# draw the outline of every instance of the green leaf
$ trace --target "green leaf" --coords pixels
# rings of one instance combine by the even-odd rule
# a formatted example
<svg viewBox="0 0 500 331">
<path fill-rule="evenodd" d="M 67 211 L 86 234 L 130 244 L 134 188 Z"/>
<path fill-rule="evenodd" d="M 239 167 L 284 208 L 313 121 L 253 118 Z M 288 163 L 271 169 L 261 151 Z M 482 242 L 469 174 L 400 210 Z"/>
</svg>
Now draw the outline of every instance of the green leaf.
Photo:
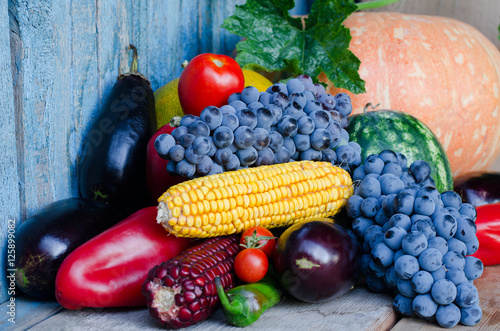
<svg viewBox="0 0 500 331">
<path fill-rule="evenodd" d="M 242 67 L 255 70 L 272 72 L 277 71 L 286 71 L 294 75 L 306 74 L 310 76 L 316 81 L 322 71 L 335 86 L 347 89 L 354 93 L 364 93 L 364 82 L 358 74 L 360 60 L 348 49 L 351 38 L 350 31 L 341 24 L 357 7 L 353 0 L 316 0 L 313 4 L 310 13 L 303 23 L 301 19 L 290 16 L 288 11 L 294 7 L 294 0 L 248 0 L 244 5 L 237 6 L 233 15 L 225 19 L 222 27 L 246 39 L 238 43 L 236 60 Z"/>
</svg>

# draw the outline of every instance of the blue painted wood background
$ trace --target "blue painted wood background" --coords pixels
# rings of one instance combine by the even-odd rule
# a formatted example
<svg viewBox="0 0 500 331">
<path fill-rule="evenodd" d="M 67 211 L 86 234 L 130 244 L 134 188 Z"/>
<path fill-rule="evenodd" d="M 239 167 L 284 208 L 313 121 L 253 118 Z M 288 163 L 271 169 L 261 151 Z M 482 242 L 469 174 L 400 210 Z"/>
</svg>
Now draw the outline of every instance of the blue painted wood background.
<svg viewBox="0 0 500 331">
<path fill-rule="evenodd" d="M 0 223 L 1 278 L 0 303 L 8 299 L 5 283 L 5 261 L 7 221 L 13 218 L 19 224 L 39 209 L 53 201 L 78 195 L 76 176 L 79 150 L 83 136 L 96 115 L 120 72 L 128 71 L 132 55 L 125 48 L 132 42 L 139 50 L 139 71 L 149 78 L 154 90 L 180 75 L 182 62 L 204 52 L 230 54 L 239 38 L 220 28 L 224 19 L 233 13 L 235 4 L 242 4 L 244 0 L 10 0 L 1 0 L 0 5 L 0 175 L 1 184 L 0 195 L 1 218 Z"/>
</svg>

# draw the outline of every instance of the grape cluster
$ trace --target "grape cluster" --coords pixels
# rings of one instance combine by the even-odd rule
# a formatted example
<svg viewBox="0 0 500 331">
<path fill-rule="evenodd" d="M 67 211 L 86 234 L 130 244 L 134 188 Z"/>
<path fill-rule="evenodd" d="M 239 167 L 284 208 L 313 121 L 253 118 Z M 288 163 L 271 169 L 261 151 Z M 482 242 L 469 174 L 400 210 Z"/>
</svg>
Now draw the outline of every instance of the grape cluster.
<svg viewBox="0 0 500 331">
<path fill-rule="evenodd" d="M 346 205 L 346 213 L 352 220 L 352 229 L 362 245 L 361 269 L 366 278 L 367 287 L 371 290 L 377 292 L 389 291 L 395 293 L 393 305 L 397 312 L 406 316 L 416 315 L 425 319 L 434 319 L 443 327 L 451 327 L 459 323 L 469 326 L 477 324 L 482 316 L 477 289 L 472 282 L 483 273 L 483 262 L 472 256 L 478 248 L 478 240 L 476 236 L 476 210 L 471 204 L 463 203 L 459 194 L 453 191 L 447 191 L 440 194 L 434 186 L 429 165 L 424 161 L 414 161 L 408 168 L 405 156 L 385 149 L 377 155 L 370 155 L 353 173 L 353 180 L 358 184 Z"/>
<path fill-rule="evenodd" d="M 191 115 L 183 116 L 178 127 L 170 134 L 159 135 L 155 141 L 155 149 L 162 158 L 169 160 L 167 168 L 168 173 L 190 178 L 255 166 L 277 164 L 297 160 L 308 160 L 327 161 L 342 167 L 350 172 L 361 163 L 361 147 L 355 142 L 349 142 L 349 135 L 345 128 L 348 124 L 348 117 L 352 110 L 351 100 L 347 94 L 341 93 L 334 96 L 326 92 L 323 85 L 314 83 L 308 75 L 302 75 L 291 79 L 286 83 L 277 83 L 271 86 L 264 92 L 259 92 L 254 86 L 247 86 L 239 93 L 232 94 L 228 100 L 228 104 L 221 107 L 209 106 L 202 111 L 199 117 Z"/>
</svg>

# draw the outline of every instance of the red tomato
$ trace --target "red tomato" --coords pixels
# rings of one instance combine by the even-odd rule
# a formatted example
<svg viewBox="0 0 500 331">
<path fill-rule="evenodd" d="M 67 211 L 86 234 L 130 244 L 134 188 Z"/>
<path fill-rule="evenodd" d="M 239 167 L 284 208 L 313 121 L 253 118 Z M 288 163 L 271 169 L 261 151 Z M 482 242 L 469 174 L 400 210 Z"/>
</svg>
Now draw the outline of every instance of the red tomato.
<svg viewBox="0 0 500 331">
<path fill-rule="evenodd" d="M 271 231 L 265 228 L 257 226 L 254 226 L 244 231 L 242 235 L 239 243 L 247 248 L 257 248 L 265 253 L 268 258 L 271 258 L 274 250 L 275 244 L 275 238 Z M 267 238 L 273 237 L 270 239 L 256 240 L 260 237 L 269 237 Z M 258 245 L 263 245 L 259 247 Z"/>
<path fill-rule="evenodd" d="M 260 281 L 266 274 L 268 270 L 268 259 L 264 252 L 258 249 L 254 248 L 249 248 L 241 251 L 237 254 L 234 263 L 234 268 L 236 276 L 241 280 L 245 282 L 251 283 Z"/>
<path fill-rule="evenodd" d="M 228 56 L 208 53 L 203 53 L 193 58 L 184 69 L 179 77 L 178 88 L 179 99 L 184 113 L 199 116 L 201 112 L 205 107 L 210 106 L 220 107 L 226 104 L 229 96 L 236 92 L 241 92 L 244 87 L 244 77 L 242 69 L 235 60 Z"/>
<path fill-rule="evenodd" d="M 168 161 L 159 156 L 154 147 L 154 142 L 157 136 L 163 133 L 167 133 L 169 134 L 176 128 L 166 124 L 159 129 L 150 139 L 147 146 L 146 173 L 146 179 L 148 190 L 154 203 L 169 187 L 184 181 L 185 178 L 178 176 L 172 176 L 167 173 L 166 168 Z"/>
</svg>

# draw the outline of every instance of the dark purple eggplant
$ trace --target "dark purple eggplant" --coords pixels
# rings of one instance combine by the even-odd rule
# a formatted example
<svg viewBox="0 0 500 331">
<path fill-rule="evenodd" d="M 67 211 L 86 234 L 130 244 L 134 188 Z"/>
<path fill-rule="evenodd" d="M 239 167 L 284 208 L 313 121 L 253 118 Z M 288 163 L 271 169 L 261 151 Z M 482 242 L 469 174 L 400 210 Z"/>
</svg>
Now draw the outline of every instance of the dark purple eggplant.
<svg viewBox="0 0 500 331">
<path fill-rule="evenodd" d="M 125 215 L 119 213 L 110 205 L 86 199 L 70 198 L 54 202 L 43 208 L 20 224 L 16 232 L 15 277 L 17 287 L 25 293 L 38 299 L 47 300 L 55 300 L 55 281 L 57 272 L 65 257 L 85 242 L 122 220 Z"/>
<path fill-rule="evenodd" d="M 329 221 L 320 220 L 296 224 L 288 228 L 279 238 L 273 256 L 273 263 L 281 284 L 292 297 L 307 302 L 318 302 L 330 300 L 346 293 L 353 287 L 359 273 L 359 263 L 360 249 L 359 245 L 346 229 Z"/>
<path fill-rule="evenodd" d="M 487 204 L 491 204 L 500 202 L 500 173 L 494 172 L 474 172 L 455 178 L 454 181 L 454 189 L 462 198 L 463 202 L 467 202 L 471 204 L 475 207 Z"/>
<path fill-rule="evenodd" d="M 151 204 L 146 182 L 146 166 L 147 144 L 156 127 L 154 94 L 149 81 L 137 71 L 137 50 L 131 44 L 130 46 L 134 51 L 134 56 L 130 72 L 119 76 L 104 104 L 99 115 L 88 132 L 83 142 L 82 155 L 78 170 L 78 183 L 81 197 L 116 205 L 132 212 Z"/>
</svg>

